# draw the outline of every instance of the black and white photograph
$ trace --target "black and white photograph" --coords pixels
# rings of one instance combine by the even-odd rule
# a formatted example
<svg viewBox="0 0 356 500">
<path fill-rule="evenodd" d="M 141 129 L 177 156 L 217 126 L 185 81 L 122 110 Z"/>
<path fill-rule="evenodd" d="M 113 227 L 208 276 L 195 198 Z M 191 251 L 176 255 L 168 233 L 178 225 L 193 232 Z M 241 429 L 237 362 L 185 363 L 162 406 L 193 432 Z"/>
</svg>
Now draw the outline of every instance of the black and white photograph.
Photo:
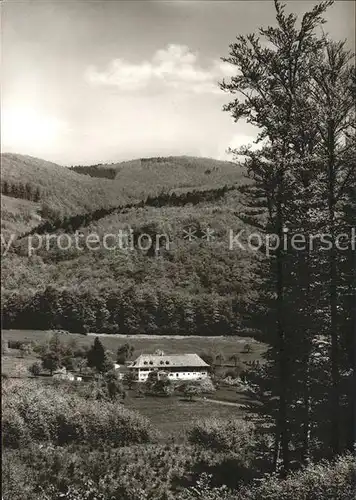
<svg viewBox="0 0 356 500">
<path fill-rule="evenodd" d="M 355 0 L 1 0 L 1 319 L 2 477 L 1 500 L 356 500 L 356 143 Z"/>
</svg>

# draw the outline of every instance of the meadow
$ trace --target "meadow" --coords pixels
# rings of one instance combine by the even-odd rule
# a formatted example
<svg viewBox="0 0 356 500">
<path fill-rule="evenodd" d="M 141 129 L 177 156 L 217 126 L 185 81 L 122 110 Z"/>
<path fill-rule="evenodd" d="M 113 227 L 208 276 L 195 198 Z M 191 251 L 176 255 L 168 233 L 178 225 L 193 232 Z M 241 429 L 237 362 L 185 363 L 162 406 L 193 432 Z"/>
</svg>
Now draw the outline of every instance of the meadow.
<svg viewBox="0 0 356 500">
<path fill-rule="evenodd" d="M 171 437 L 182 435 L 188 421 L 209 417 L 215 418 L 243 418 L 247 413 L 248 398 L 242 392 L 238 392 L 235 387 L 230 387 L 222 383 L 217 388 L 216 392 L 208 398 L 198 397 L 191 402 L 179 395 L 175 394 L 170 397 L 138 397 L 135 389 L 126 391 L 124 406 L 141 414 L 149 419 L 155 427 L 159 429 L 164 439 Z M 250 339 L 235 337 L 207 337 L 157 336 L 139 335 L 135 336 L 123 335 L 98 335 L 105 348 L 110 352 L 113 359 L 119 346 L 128 343 L 134 348 L 133 359 L 142 353 L 152 353 L 158 349 L 170 354 L 181 353 L 207 353 L 220 356 L 216 369 L 217 374 L 234 367 L 235 361 L 230 359 L 233 354 L 238 355 L 240 364 L 247 366 L 248 362 L 261 359 L 265 346 Z M 18 349 L 8 348 L 2 357 L 2 374 L 9 378 L 30 378 L 28 367 L 38 360 L 34 352 L 23 353 Z M 53 336 L 53 331 L 23 330 L 4 330 L 2 333 L 4 341 L 44 344 Z M 62 333 L 60 337 L 63 343 L 71 343 L 75 342 L 78 347 L 88 347 L 93 344 L 95 334 L 86 335 Z M 36 380 L 46 385 L 52 381 L 50 377 L 44 376 Z M 250 352 L 245 352 L 247 343 L 250 347 Z"/>
<path fill-rule="evenodd" d="M 168 437 L 179 437 L 182 439 L 186 432 L 188 423 L 208 417 L 222 419 L 241 419 L 246 417 L 246 408 L 243 404 L 244 398 L 243 394 L 237 394 L 236 390 L 230 389 L 231 397 L 235 399 L 235 405 L 226 405 L 219 402 L 213 402 L 209 400 L 205 400 L 201 398 L 189 401 L 179 396 L 172 396 L 168 398 L 154 397 L 136 398 L 133 393 L 126 398 L 124 404 L 127 408 L 137 411 L 149 419 L 155 427 L 159 429 L 165 439 Z M 216 400 L 220 399 L 220 392 L 227 392 L 218 390 L 212 397 Z M 241 406 L 237 403 L 240 400 Z"/>
<path fill-rule="evenodd" d="M 128 343 L 134 348 L 134 358 L 143 353 L 152 353 L 159 349 L 168 354 L 191 353 L 209 353 L 222 356 L 222 365 L 226 367 L 234 367 L 234 361 L 229 358 L 234 355 L 238 355 L 241 363 L 245 365 L 256 360 L 261 360 L 266 349 L 265 345 L 248 337 L 230 336 L 224 336 L 212 337 L 206 336 L 130 335 L 108 335 L 91 333 L 87 335 L 62 333 L 61 340 L 65 343 L 74 342 L 80 347 L 91 346 L 97 335 L 105 348 L 115 355 L 119 346 Z M 10 341 L 45 343 L 53 336 L 53 330 L 2 330 L 2 338 L 5 342 Z M 8 355 L 4 356 L 3 372 L 10 374 L 11 366 L 15 364 L 14 357 L 20 363 L 26 363 L 33 355 L 22 359 L 18 351 L 10 349 Z M 250 352 L 245 352 L 246 343 L 250 346 Z"/>
</svg>

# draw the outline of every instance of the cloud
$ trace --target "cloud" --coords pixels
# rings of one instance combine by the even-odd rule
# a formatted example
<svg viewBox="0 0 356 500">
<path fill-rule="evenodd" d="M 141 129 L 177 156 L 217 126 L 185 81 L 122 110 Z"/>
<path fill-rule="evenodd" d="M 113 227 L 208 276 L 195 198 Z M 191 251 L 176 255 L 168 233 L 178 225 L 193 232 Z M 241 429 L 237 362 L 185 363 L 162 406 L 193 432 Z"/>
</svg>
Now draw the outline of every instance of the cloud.
<svg viewBox="0 0 356 500">
<path fill-rule="evenodd" d="M 194 93 L 220 93 L 218 81 L 225 77 L 231 76 L 235 73 L 232 65 L 218 60 L 212 60 L 209 66 L 204 68 L 198 63 L 198 54 L 191 51 L 186 45 L 169 44 L 166 48 L 157 50 L 149 61 L 143 61 L 137 65 L 123 59 L 115 59 L 110 62 L 106 70 L 100 71 L 94 66 L 88 67 L 85 76 L 86 80 L 93 85 L 104 86 L 112 86 L 124 91 L 135 91 L 144 89 L 150 86 L 159 86 Z"/>
</svg>

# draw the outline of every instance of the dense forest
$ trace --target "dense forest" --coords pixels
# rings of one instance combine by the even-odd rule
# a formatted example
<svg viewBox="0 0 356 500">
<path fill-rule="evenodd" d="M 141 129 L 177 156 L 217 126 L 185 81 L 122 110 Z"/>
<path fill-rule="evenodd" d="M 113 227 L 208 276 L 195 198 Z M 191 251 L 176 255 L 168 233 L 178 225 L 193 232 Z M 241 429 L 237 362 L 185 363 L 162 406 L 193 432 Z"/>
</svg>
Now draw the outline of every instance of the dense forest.
<svg viewBox="0 0 356 500">
<path fill-rule="evenodd" d="M 1 193 L 6 196 L 23 199 L 36 202 L 40 201 L 42 196 L 41 191 L 39 187 L 35 187 L 28 183 L 24 184 L 20 182 L 18 183 L 10 183 L 5 180 L 1 182 Z"/>
<path fill-rule="evenodd" d="M 116 176 L 116 170 L 107 166 L 108 165 L 97 164 L 99 165 L 92 165 L 88 166 L 82 165 L 77 165 L 70 167 L 71 170 L 77 173 L 85 175 L 89 175 L 90 177 L 101 178 L 114 179 Z"/>
<path fill-rule="evenodd" d="M 116 207 L 98 209 L 92 212 L 65 217 L 64 219 L 51 217 L 52 220 L 48 220 L 22 236 L 25 237 L 31 234 L 47 234 L 55 232 L 61 229 L 70 233 L 87 226 L 94 222 L 114 213 L 126 212 L 130 210 L 138 209 L 148 207 L 183 206 L 191 204 L 196 205 L 202 202 L 216 201 L 224 197 L 227 192 L 236 189 L 235 187 L 229 187 L 226 185 L 220 188 L 215 188 L 207 190 L 200 190 L 188 191 L 180 194 L 163 192 L 156 196 L 149 196 L 144 200 L 137 203 L 131 203 Z"/>
</svg>

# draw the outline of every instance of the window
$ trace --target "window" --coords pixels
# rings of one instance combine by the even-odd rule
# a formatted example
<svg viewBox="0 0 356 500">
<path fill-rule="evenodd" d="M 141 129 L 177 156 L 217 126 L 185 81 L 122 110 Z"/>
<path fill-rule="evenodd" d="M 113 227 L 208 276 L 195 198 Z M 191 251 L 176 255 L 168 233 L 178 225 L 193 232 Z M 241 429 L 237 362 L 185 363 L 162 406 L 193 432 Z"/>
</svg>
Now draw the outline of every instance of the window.
<svg viewBox="0 0 356 500">
<path fill-rule="evenodd" d="M 164 363 L 165 362 L 161 360 L 160 363 L 160 365 L 163 365 Z"/>
<path fill-rule="evenodd" d="M 152 365 L 153 365 L 153 361 L 150 361 L 149 364 Z"/>
<path fill-rule="evenodd" d="M 147 365 L 149 363 L 146 361 L 144 361 L 144 365 Z"/>
<path fill-rule="evenodd" d="M 165 362 L 167 366 L 168 364 L 169 366 L 169 361 L 168 360 Z"/>
</svg>

